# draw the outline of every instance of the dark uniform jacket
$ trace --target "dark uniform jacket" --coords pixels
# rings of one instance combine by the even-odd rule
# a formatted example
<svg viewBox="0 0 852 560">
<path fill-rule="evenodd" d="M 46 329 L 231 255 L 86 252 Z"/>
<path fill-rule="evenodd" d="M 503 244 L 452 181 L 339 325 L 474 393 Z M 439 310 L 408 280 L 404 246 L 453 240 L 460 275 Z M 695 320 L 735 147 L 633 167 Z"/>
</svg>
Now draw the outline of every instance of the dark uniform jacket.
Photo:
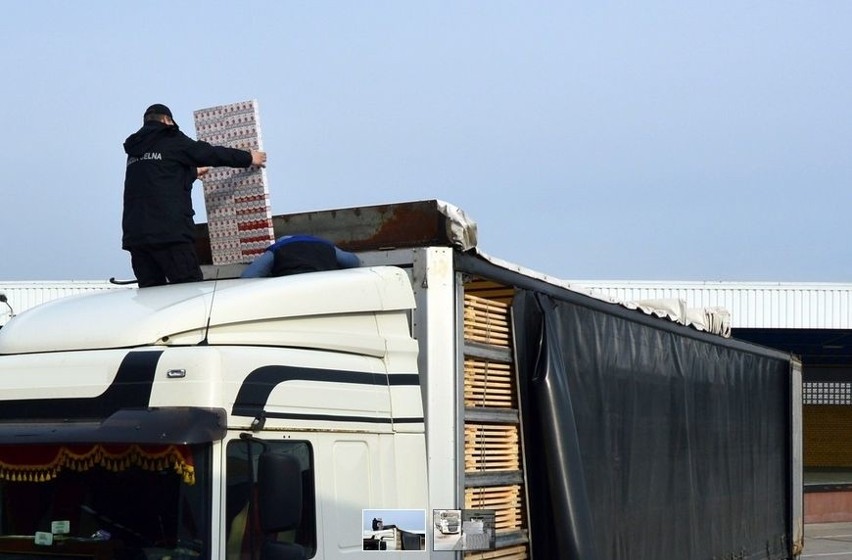
<svg viewBox="0 0 852 560">
<path fill-rule="evenodd" d="M 175 126 L 149 120 L 140 130 L 128 137 L 124 144 L 127 160 L 124 190 L 123 230 L 122 247 L 128 249 L 142 245 L 160 244 L 178 242 L 193 242 L 195 230 L 191 194 L 192 183 L 197 177 L 197 167 L 210 166 L 247 167 L 251 165 L 251 152 L 212 145 L 206 142 L 191 140 Z"/>
</svg>

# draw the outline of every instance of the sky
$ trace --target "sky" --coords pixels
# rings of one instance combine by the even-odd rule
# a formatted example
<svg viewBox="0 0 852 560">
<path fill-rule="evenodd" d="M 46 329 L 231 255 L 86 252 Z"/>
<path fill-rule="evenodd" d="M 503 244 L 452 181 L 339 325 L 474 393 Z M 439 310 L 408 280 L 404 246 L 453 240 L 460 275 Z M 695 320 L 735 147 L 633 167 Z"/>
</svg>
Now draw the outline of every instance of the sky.
<svg viewBox="0 0 852 560">
<path fill-rule="evenodd" d="M 478 225 L 480 251 L 561 279 L 852 282 L 852 222 L 848 218 L 852 200 L 852 1 L 732 1 L 554 2 L 489 0 L 461 2 L 351 1 L 145 1 L 4 1 L 0 30 L 0 114 L 5 131 L 0 140 L 0 280 L 100 280 L 132 277 L 128 254 L 120 249 L 125 138 L 140 127 L 143 110 L 152 103 L 168 104 L 183 131 L 194 137 L 193 110 L 252 99 L 258 102 L 273 215 L 439 198 L 464 210 Z M 206 221 L 200 182 L 193 196 L 197 223 Z"/>
<path fill-rule="evenodd" d="M 375 518 L 381 519 L 384 526 L 395 525 L 402 529 L 410 531 L 424 531 L 426 520 L 426 512 L 422 510 L 392 509 L 378 509 L 374 510 L 362 510 L 362 531 L 372 531 L 372 520 Z"/>
</svg>

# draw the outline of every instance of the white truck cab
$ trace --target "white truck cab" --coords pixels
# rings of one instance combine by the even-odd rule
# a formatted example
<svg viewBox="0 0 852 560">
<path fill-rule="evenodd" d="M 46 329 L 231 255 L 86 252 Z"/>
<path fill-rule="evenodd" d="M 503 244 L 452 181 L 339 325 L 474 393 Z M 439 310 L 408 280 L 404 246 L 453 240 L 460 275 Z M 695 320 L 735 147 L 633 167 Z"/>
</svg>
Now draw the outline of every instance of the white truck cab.
<svg viewBox="0 0 852 560">
<path fill-rule="evenodd" d="M 408 320 L 415 302 L 407 275 L 396 267 L 379 267 L 269 279 L 231 280 L 129 290 L 57 300 L 20 315 L 0 331 L 0 423 L 0 548 L 40 551 L 33 535 L 51 535 L 54 551 L 117 558 L 239 558 L 270 548 L 263 558 L 332 557 L 361 548 L 361 509 L 375 505 L 425 509 L 427 499 L 424 425 L 415 346 Z M 285 466 L 263 470 L 267 455 Z M 275 546 L 298 551 L 292 556 L 275 552 Z M 63 524 L 64 532 L 50 533 L 56 523 Z"/>
</svg>

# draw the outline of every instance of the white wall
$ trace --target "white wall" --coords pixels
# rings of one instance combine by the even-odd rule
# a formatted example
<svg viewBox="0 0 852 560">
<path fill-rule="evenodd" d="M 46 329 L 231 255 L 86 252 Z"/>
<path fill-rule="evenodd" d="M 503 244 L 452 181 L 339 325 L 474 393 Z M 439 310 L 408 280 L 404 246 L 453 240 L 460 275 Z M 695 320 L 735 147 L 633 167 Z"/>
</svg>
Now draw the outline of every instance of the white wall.
<svg viewBox="0 0 852 560">
<path fill-rule="evenodd" d="M 12 315 L 21 313 L 27 309 L 54 299 L 85 293 L 107 290 L 126 289 L 136 285 L 124 286 L 112 284 L 107 281 L 17 281 L 15 282 L 0 282 L 0 294 L 6 295 L 7 303 L 0 303 L 0 327 L 8 321 Z"/>
</svg>

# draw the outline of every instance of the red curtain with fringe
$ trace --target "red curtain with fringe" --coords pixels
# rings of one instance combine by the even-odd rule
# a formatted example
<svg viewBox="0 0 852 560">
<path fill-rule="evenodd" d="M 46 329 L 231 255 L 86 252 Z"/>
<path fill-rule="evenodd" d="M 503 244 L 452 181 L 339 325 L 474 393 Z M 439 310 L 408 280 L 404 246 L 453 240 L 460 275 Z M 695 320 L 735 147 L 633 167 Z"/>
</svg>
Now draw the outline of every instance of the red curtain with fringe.
<svg viewBox="0 0 852 560">
<path fill-rule="evenodd" d="M 190 449 L 186 446 L 169 445 L 103 444 L 79 444 L 75 445 L 60 445 L 4 446 L 0 447 L 0 479 L 9 481 L 44 482 L 56 478 L 62 470 L 84 472 L 96 467 L 115 472 L 120 472 L 133 467 L 151 471 L 157 471 L 170 468 L 180 475 L 185 483 L 192 485 L 195 481 L 195 472 Z"/>
</svg>

